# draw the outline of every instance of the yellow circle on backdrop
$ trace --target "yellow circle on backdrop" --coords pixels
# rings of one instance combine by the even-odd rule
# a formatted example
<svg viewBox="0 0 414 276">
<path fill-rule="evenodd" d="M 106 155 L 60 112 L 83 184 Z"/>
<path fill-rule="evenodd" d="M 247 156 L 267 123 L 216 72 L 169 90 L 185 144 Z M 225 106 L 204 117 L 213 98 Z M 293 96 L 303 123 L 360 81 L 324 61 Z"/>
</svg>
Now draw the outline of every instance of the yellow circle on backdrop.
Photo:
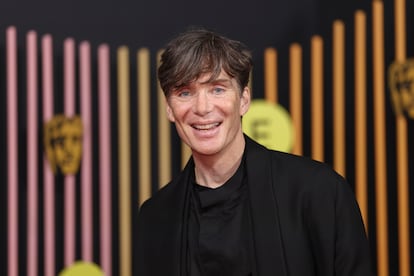
<svg viewBox="0 0 414 276">
<path fill-rule="evenodd" d="M 104 276 L 103 272 L 96 264 L 88 262 L 78 261 L 66 268 L 59 273 L 59 276 Z"/>
<path fill-rule="evenodd" d="M 293 129 L 289 113 L 280 105 L 272 103 L 262 99 L 257 99 L 252 101 L 248 112 L 244 115 L 242 120 L 243 130 L 247 135 L 259 143 L 270 149 L 286 152 L 290 152 L 293 144 Z"/>
</svg>

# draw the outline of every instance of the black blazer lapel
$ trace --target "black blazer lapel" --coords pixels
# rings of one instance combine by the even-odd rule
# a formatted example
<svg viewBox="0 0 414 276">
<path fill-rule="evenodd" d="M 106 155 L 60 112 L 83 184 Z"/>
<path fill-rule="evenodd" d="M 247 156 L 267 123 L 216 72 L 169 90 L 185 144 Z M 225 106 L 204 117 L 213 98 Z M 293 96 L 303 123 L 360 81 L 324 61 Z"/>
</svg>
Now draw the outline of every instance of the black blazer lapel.
<svg viewBox="0 0 414 276">
<path fill-rule="evenodd" d="M 186 275 L 186 260 L 188 212 L 189 196 L 189 183 L 191 174 L 194 166 L 191 158 L 182 173 L 159 192 L 155 197 L 151 199 L 143 205 L 142 216 L 139 229 L 140 246 L 138 256 L 141 263 L 138 264 L 138 275 L 158 276 L 158 275 L 181 276 Z M 149 225 L 152 227 L 145 227 Z"/>
<path fill-rule="evenodd" d="M 172 238 L 172 244 L 173 248 L 179 249 L 175 256 L 177 257 L 176 261 L 177 269 L 175 275 L 185 276 L 187 272 L 186 273 L 187 257 L 187 234 L 188 216 L 190 200 L 190 179 L 194 169 L 194 164 L 192 158 L 190 158 L 186 165 L 177 182 L 181 187 L 175 190 L 176 194 L 175 198 L 179 200 L 175 204 L 173 203 L 169 204 L 169 206 L 178 206 L 174 213 L 177 219 L 180 223 L 178 227 L 172 231 L 174 233 Z"/>
<path fill-rule="evenodd" d="M 270 152 L 246 136 L 246 160 L 247 176 L 251 208 L 252 226 L 256 260 L 257 274 L 261 276 L 287 275 L 286 265 L 283 246 L 283 241 L 281 236 L 278 206 L 272 181 L 273 177 L 271 168 L 272 164 Z"/>
</svg>

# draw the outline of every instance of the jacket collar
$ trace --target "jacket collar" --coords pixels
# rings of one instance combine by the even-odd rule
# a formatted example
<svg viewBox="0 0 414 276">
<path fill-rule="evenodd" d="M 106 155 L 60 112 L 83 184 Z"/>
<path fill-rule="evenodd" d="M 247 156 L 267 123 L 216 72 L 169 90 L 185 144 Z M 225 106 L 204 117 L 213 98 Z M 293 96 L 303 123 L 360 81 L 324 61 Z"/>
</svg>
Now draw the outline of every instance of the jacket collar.
<svg viewBox="0 0 414 276">
<path fill-rule="evenodd" d="M 282 239 L 281 235 L 279 215 L 275 186 L 272 180 L 274 179 L 272 167 L 272 161 L 270 151 L 255 142 L 247 136 L 245 136 L 246 144 L 246 165 L 251 208 L 252 226 L 256 260 L 256 269 L 259 276 L 276 275 L 287 275 L 286 264 Z"/>
<path fill-rule="evenodd" d="M 160 252 L 160 258 L 159 263 L 163 263 L 163 265 L 158 265 L 157 272 L 161 275 L 182 276 L 186 275 L 187 245 L 187 231 L 190 189 L 191 176 L 194 169 L 194 163 L 192 158 L 190 158 L 182 172 L 167 185 L 164 188 L 163 198 L 161 199 L 164 210 L 161 214 L 162 218 L 159 220 L 163 222 L 163 227 L 162 231 L 163 235 L 163 252 Z"/>
<path fill-rule="evenodd" d="M 257 275 L 264 276 L 278 275 L 283 276 L 288 275 L 287 272 L 283 245 L 280 228 L 279 212 L 277 204 L 274 179 L 272 168 L 271 152 L 245 135 L 246 145 L 245 149 L 247 180 L 249 192 L 251 217 L 252 221 L 253 241 L 255 252 L 255 259 Z M 175 189 L 176 194 L 173 198 L 178 201 L 173 205 L 167 206 L 181 206 L 175 210 L 170 210 L 182 223 L 171 241 L 175 240 L 178 244 L 172 248 L 180 248 L 180 253 L 176 256 L 181 256 L 180 261 L 180 267 L 179 272 L 175 275 L 185 275 L 186 261 L 187 257 L 186 252 L 187 243 L 186 238 L 188 217 L 186 211 L 182 212 L 184 210 L 188 210 L 190 179 L 194 166 L 194 162 L 191 157 L 185 168 L 180 176 L 171 184 L 180 185 Z"/>
</svg>

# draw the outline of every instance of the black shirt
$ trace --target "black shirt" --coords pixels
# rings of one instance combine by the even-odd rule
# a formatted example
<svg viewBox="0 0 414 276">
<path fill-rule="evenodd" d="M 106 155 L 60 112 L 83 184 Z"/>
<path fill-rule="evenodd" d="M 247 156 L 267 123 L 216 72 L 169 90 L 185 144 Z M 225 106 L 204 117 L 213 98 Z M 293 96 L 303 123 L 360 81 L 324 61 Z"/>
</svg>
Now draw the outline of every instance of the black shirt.
<svg viewBox="0 0 414 276">
<path fill-rule="evenodd" d="M 233 276 L 244 276 L 251 275 L 251 235 L 248 208 L 248 194 L 245 174 L 244 169 L 244 160 L 235 173 L 226 183 L 219 187 L 214 189 L 202 186 L 196 184 L 193 177 L 193 187 L 191 195 L 190 212 L 188 234 L 188 275 L 195 276 Z"/>
</svg>

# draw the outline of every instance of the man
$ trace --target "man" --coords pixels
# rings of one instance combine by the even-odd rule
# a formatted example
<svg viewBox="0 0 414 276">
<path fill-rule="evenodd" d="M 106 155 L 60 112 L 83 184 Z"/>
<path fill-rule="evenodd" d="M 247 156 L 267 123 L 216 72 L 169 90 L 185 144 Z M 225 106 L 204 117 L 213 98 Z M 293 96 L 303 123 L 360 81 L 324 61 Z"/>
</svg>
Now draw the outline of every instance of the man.
<svg viewBox="0 0 414 276">
<path fill-rule="evenodd" d="M 348 183 L 326 165 L 301 157 L 269 150 L 253 141 L 242 133 L 241 117 L 248 111 L 251 98 L 248 82 L 252 64 L 251 55 L 242 43 L 203 29 L 186 31 L 170 42 L 163 53 L 158 73 L 159 80 L 166 97 L 168 119 L 175 124 L 179 136 L 192 149 L 192 156 L 181 173 L 142 206 L 139 217 L 137 266 L 139 276 L 156 275 L 192 275 L 236 276 L 253 275 L 268 276 L 272 275 L 365 276 L 370 274 L 369 248 L 359 210 Z"/>
</svg>

